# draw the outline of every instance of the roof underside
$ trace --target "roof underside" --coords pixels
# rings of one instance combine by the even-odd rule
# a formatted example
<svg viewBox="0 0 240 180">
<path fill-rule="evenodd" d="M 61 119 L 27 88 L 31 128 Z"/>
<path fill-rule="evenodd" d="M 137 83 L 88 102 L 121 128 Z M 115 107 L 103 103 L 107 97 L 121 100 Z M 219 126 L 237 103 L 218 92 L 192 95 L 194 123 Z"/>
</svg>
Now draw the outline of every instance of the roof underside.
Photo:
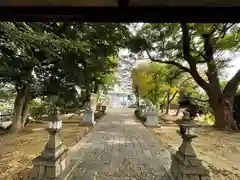
<svg viewBox="0 0 240 180">
<path fill-rule="evenodd" d="M 69 0 L 65 1 L 47 0 L 0 0 L 0 20 L 29 21 L 47 21 L 45 20 L 63 21 L 67 20 L 74 21 L 117 22 L 177 22 L 181 21 L 190 22 L 220 22 L 239 21 L 240 1 L 238 0 Z M 32 8 L 25 8 L 30 6 Z M 231 8 L 227 10 L 226 7 Z"/>
<path fill-rule="evenodd" d="M 238 0 L 70 0 L 66 1 L 46 0 L 0 0 L 0 5 L 15 6 L 15 5 L 20 6 L 28 6 L 35 5 L 40 6 L 44 5 L 44 6 L 48 5 L 58 6 L 60 5 L 67 6 L 65 5 L 74 6 L 115 6 L 115 7 L 119 5 L 119 2 L 125 2 L 130 6 L 225 6 L 223 7 L 230 6 L 235 6 L 240 5 L 240 1 Z"/>
</svg>

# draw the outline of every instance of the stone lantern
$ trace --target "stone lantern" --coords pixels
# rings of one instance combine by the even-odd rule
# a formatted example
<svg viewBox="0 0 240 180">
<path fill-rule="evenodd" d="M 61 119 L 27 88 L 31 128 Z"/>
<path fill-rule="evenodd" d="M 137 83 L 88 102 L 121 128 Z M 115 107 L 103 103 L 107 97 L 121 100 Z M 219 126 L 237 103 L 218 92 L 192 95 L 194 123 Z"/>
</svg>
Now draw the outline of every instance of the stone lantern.
<svg viewBox="0 0 240 180">
<path fill-rule="evenodd" d="M 44 149 L 40 155 L 36 158 L 33 161 L 33 169 L 31 177 L 33 180 L 42 179 L 49 179 L 47 180 L 55 179 L 61 175 L 63 173 L 67 166 L 67 161 L 66 154 L 67 156 L 67 151 L 65 147 L 59 137 L 59 131 L 61 130 L 62 126 L 62 122 L 59 117 L 60 111 L 59 113 L 59 108 L 54 105 L 52 105 L 49 114 L 49 121 L 48 128 L 46 129 L 49 134 L 49 139 Z"/>
<path fill-rule="evenodd" d="M 192 129 L 193 128 L 199 127 L 199 125 L 193 120 L 189 117 L 189 114 L 186 110 L 183 114 L 182 120 L 181 120 L 176 123 L 180 126 L 180 131 L 176 131 L 181 135 L 182 139 L 182 143 L 179 148 L 176 154 L 172 154 L 172 160 L 171 171 L 176 180 L 182 180 L 210 180 L 209 173 L 209 171 L 202 165 L 201 160 L 198 159 L 194 150 L 191 144 L 192 140 L 197 137 L 193 132 Z"/>
</svg>

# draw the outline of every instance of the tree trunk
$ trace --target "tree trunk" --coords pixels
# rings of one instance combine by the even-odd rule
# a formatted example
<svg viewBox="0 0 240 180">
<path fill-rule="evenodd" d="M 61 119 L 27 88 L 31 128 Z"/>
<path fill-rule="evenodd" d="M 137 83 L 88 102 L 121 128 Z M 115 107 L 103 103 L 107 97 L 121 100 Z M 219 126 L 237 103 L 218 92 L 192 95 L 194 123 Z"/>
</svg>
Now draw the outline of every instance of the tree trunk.
<svg viewBox="0 0 240 180">
<path fill-rule="evenodd" d="M 22 130 L 25 126 L 25 124 L 28 116 L 29 108 L 29 104 L 30 100 L 27 98 L 23 106 L 22 111 L 22 122 L 21 120 L 22 126 Z"/>
<path fill-rule="evenodd" d="M 178 116 L 180 111 L 180 107 L 179 104 L 175 115 L 176 116 Z"/>
<path fill-rule="evenodd" d="M 170 100 L 170 90 L 169 88 L 167 94 L 167 98 L 166 111 L 166 115 L 170 114 L 169 113 L 170 103 L 169 104 Z"/>
<path fill-rule="evenodd" d="M 215 103 L 211 103 L 212 105 L 213 112 L 215 117 L 215 122 L 213 126 L 218 129 L 236 130 L 238 130 L 238 128 L 236 122 L 233 117 L 233 101 L 225 98 L 219 103 L 213 102 Z"/>
<path fill-rule="evenodd" d="M 24 123 L 25 123 L 27 118 L 28 113 L 28 109 L 30 100 L 29 92 L 29 88 L 28 86 L 24 86 L 19 90 L 17 91 L 17 95 L 14 104 L 14 113 L 13 117 L 12 122 L 11 132 L 17 132 L 22 131 L 22 129 L 24 126 L 23 122 Z"/>
<path fill-rule="evenodd" d="M 25 100 L 23 89 L 21 89 L 21 90 L 17 92 L 17 94 L 14 104 L 14 115 L 13 115 L 11 131 L 14 132 L 18 132 L 22 130 L 22 117 L 21 119 L 23 105 L 24 103 L 24 98 Z"/>
<path fill-rule="evenodd" d="M 93 89 L 93 93 L 97 94 L 99 88 L 97 84 L 95 83 L 97 82 L 94 82 Z"/>
<path fill-rule="evenodd" d="M 163 100 L 160 106 L 161 110 L 161 113 L 164 113 L 165 103 L 164 105 L 165 100 L 167 97 L 167 95 L 166 95 Z"/>
<path fill-rule="evenodd" d="M 139 89 L 137 87 L 136 92 L 136 96 L 137 104 L 137 108 L 141 107 L 140 106 L 140 100 Z"/>
</svg>

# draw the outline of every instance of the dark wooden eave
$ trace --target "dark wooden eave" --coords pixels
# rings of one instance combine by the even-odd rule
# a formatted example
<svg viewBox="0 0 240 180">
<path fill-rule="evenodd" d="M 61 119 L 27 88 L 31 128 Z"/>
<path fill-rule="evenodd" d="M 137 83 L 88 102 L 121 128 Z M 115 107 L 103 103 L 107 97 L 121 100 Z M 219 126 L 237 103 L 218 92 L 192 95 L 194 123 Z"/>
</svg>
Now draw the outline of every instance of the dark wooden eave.
<svg viewBox="0 0 240 180">
<path fill-rule="evenodd" d="M 118 0 L 68 0 L 60 2 L 53 0 L 0 0 L 0 19 L 10 21 L 53 21 L 51 20 L 60 21 L 80 21 L 103 22 L 178 22 L 182 21 L 189 22 L 240 22 L 240 0 Z"/>
</svg>

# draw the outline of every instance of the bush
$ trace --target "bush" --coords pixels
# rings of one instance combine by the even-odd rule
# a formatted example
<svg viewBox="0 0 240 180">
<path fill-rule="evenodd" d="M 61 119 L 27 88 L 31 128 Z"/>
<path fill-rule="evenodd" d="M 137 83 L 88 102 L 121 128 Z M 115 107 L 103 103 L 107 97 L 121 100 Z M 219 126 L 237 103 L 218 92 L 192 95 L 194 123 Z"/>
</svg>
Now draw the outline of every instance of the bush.
<svg viewBox="0 0 240 180">
<path fill-rule="evenodd" d="M 204 121 L 208 124 L 214 124 L 215 120 L 215 118 L 213 114 L 211 113 L 207 113 L 207 114 L 200 116 L 200 120 L 203 121 Z"/>
<path fill-rule="evenodd" d="M 144 123 L 145 123 L 146 119 L 146 115 L 139 109 L 136 109 L 134 112 L 135 116 L 141 121 Z"/>
<path fill-rule="evenodd" d="M 140 110 L 138 109 L 137 108 L 134 112 L 134 113 L 137 117 L 140 113 Z"/>
<path fill-rule="evenodd" d="M 129 108 L 137 108 L 137 104 L 132 104 L 127 107 Z"/>
<path fill-rule="evenodd" d="M 32 116 L 34 118 L 40 118 L 43 116 L 41 115 L 47 114 L 48 109 L 48 105 L 40 100 L 35 99 L 30 102 L 29 112 L 30 116 Z"/>
</svg>

